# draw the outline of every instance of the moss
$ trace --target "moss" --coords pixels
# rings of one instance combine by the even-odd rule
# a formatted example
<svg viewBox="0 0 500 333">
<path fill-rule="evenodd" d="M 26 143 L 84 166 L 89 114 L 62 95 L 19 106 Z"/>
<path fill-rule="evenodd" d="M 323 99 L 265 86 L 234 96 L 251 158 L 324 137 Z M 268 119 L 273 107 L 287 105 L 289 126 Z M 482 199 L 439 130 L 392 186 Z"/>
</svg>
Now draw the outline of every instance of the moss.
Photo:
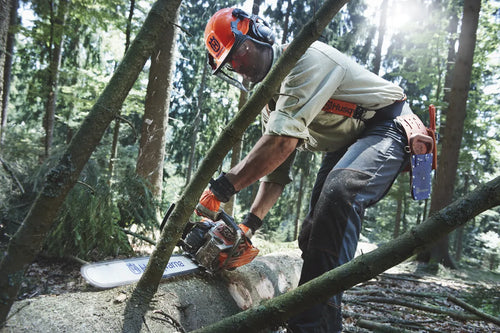
<svg viewBox="0 0 500 333">
<path fill-rule="evenodd" d="M 46 177 L 46 182 L 42 193 L 45 196 L 54 198 L 60 196 L 62 191 L 67 184 L 70 179 L 72 174 L 75 170 L 75 167 L 72 161 L 70 154 L 65 154 L 61 159 L 58 165 L 49 171 Z"/>
</svg>

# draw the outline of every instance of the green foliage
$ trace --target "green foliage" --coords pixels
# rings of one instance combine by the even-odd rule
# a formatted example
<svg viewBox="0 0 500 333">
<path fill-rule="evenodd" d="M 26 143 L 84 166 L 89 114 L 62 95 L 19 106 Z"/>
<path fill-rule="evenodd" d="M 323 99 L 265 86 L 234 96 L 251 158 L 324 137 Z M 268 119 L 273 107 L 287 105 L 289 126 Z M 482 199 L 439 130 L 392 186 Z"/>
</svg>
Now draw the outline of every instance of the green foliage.
<svg viewBox="0 0 500 333">
<path fill-rule="evenodd" d="M 131 249 L 126 236 L 118 227 L 115 222 L 116 210 L 111 201 L 112 195 L 109 187 L 101 182 L 94 190 L 77 186 L 70 192 L 54 225 L 45 242 L 44 250 L 51 255 L 60 256 L 72 255 L 84 259 L 96 259 L 108 256 L 114 256 L 124 253 L 130 253 Z"/>
<path fill-rule="evenodd" d="M 71 191 L 45 246 L 46 250 L 58 255 L 75 255 L 87 258 L 113 255 L 130 249 L 120 226 L 150 233 L 157 227 L 155 211 L 165 211 L 171 202 L 175 202 L 185 183 L 191 150 L 190 143 L 199 103 L 201 121 L 194 148 L 195 170 L 222 129 L 237 111 L 239 91 L 210 74 L 201 88 L 203 68 L 207 65 L 202 32 L 209 17 L 219 8 L 242 5 L 242 0 L 196 0 L 182 3 L 179 24 L 182 28 L 177 41 L 177 58 L 170 104 L 170 114 L 164 171 L 164 192 L 161 202 L 155 202 L 147 190 L 147 186 L 134 173 L 138 149 L 138 135 L 142 121 L 148 71 L 146 67 L 125 102 L 120 114 L 130 123 L 121 125 L 118 151 L 113 177 L 107 174 L 113 130 L 108 130 L 79 180 L 91 187 L 79 184 Z M 23 194 L 12 176 L 0 167 L 0 222 L 5 233 L 12 234 L 22 221 L 41 186 L 45 174 L 55 162 L 94 103 L 123 55 L 129 0 L 71 1 L 65 33 L 57 105 L 53 156 L 42 162 L 44 97 L 49 52 L 50 14 L 49 1 L 33 1 L 25 6 L 33 11 L 34 22 L 24 20 L 17 36 L 10 96 L 8 123 L 1 155 L 25 189 Z M 431 102 L 438 107 L 439 125 L 444 125 L 446 103 L 442 100 L 449 42 L 448 24 L 453 13 L 462 14 L 458 1 L 420 1 L 406 2 L 412 19 L 393 30 L 388 29 L 385 36 L 381 74 L 404 88 L 414 110 L 427 122 L 427 107 Z M 497 1 L 483 1 L 468 109 L 455 193 L 458 198 L 477 184 L 498 175 L 500 154 L 498 126 L 500 121 L 498 84 L 499 8 Z M 322 39 L 369 67 L 373 57 L 378 29 L 379 2 L 353 0 L 347 4 L 323 33 Z M 320 153 L 299 155 L 292 171 L 294 179 L 265 220 L 261 235 L 268 240 L 292 240 L 296 221 L 301 222 L 308 210 L 309 197 L 321 159 Z M 393 237 L 397 200 L 403 200 L 401 233 L 425 219 L 426 204 L 410 199 L 407 174 L 399 177 L 386 197 L 366 212 L 363 234 L 371 240 L 382 243 Z M 285 19 L 290 4 L 286 41 L 290 42 L 319 6 L 314 2 L 278 0 L 261 4 L 261 13 L 276 31 L 279 41 L 283 40 Z M 463 259 L 483 260 L 486 245 L 479 236 L 498 231 L 498 215 L 483 215 L 465 228 Z M 240 220 L 249 209 L 257 189 L 255 185 L 241 191 L 237 197 L 235 219 Z M 257 120 L 245 132 L 242 156 L 246 155 L 261 134 L 260 124 Z M 149 9 L 151 1 L 137 3 L 132 24 L 132 39 Z M 228 171 L 230 159 L 228 155 L 219 169 Z M 305 190 L 301 206 L 297 211 L 298 193 Z M 389 14 L 388 22 L 401 21 L 397 15 Z M 390 10 L 402 5 L 398 2 L 390 1 Z M 304 186 L 299 185 L 304 176 Z"/>
</svg>

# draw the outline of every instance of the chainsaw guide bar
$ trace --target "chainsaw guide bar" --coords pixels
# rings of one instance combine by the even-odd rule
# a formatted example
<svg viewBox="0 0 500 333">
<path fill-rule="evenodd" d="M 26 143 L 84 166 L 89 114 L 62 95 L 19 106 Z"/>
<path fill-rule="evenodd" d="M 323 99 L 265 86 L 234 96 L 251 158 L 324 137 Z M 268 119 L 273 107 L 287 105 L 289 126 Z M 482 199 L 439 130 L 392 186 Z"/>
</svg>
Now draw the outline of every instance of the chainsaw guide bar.
<svg viewBox="0 0 500 333">
<path fill-rule="evenodd" d="M 81 273 L 85 280 L 93 286 L 100 288 L 111 288 L 136 282 L 140 279 L 149 261 L 149 257 L 134 258 L 119 260 L 113 260 L 102 262 L 87 264 L 81 267 Z M 199 266 L 190 258 L 185 255 L 176 254 L 171 256 L 163 274 L 162 278 L 167 278 L 196 272 L 200 270 Z"/>
</svg>

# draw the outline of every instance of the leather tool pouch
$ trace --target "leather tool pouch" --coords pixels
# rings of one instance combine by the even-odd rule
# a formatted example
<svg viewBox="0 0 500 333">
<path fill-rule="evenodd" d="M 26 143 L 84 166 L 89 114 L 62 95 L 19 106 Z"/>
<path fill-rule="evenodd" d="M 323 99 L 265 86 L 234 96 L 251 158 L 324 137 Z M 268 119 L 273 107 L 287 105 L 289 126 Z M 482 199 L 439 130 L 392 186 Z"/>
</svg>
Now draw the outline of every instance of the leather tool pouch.
<svg viewBox="0 0 500 333">
<path fill-rule="evenodd" d="M 431 105 L 429 109 L 431 122 L 430 128 L 427 128 L 415 114 L 399 116 L 395 120 L 404 128 L 408 141 L 407 151 L 410 153 L 410 166 L 404 171 L 410 171 L 410 178 L 411 192 L 413 199 L 417 200 L 428 199 L 431 193 L 432 183 L 431 173 L 437 166 L 437 154 L 435 128 L 435 108 Z"/>
</svg>

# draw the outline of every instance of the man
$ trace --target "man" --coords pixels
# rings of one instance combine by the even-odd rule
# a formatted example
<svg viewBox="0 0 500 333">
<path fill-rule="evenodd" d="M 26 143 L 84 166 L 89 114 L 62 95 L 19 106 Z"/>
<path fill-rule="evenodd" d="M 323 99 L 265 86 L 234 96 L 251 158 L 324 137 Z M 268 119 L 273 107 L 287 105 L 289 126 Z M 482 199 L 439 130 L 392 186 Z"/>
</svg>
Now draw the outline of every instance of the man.
<svg viewBox="0 0 500 333">
<path fill-rule="evenodd" d="M 302 225 L 299 240 L 303 261 L 300 285 L 352 259 L 356 249 L 365 208 L 375 203 L 383 197 L 408 160 L 406 136 L 395 117 L 412 114 L 401 88 L 371 73 L 332 47 L 316 41 L 308 49 L 282 83 L 279 91 L 262 112 L 265 131 L 263 135 L 246 157 L 232 169 L 212 181 L 200 200 L 200 205 L 214 211 L 218 210 L 221 202 L 226 202 L 237 192 L 262 178 L 257 196 L 240 227 L 249 238 L 262 224 L 262 220 L 281 194 L 285 185 L 290 182 L 289 172 L 296 148 L 326 152 L 313 189 L 310 201 L 310 210 Z M 219 11 L 209 20 L 205 32 L 205 40 L 214 74 L 218 74 L 226 67 L 254 83 L 261 82 L 287 46 L 275 46 L 272 32 L 261 18 L 249 15 L 238 9 L 227 8 Z M 320 304 L 290 319 L 289 330 L 294 333 L 305 332 L 337 332 L 342 330 L 341 295 L 336 295 L 327 302 Z"/>
</svg>

